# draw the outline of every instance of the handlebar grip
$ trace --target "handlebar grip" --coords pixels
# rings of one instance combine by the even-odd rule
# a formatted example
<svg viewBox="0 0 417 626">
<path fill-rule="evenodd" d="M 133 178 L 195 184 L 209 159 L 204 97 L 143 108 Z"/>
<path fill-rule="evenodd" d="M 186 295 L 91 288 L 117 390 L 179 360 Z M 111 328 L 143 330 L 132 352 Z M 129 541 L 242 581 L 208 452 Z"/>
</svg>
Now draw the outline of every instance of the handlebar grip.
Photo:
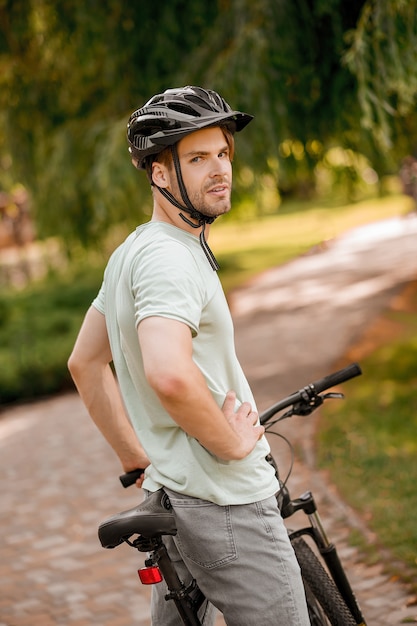
<svg viewBox="0 0 417 626">
<path fill-rule="evenodd" d="M 348 366 L 321 379 L 311 384 L 310 386 L 313 387 L 316 393 L 319 393 L 344 382 L 363 373 L 360 367 L 357 363 L 353 363 Z"/>
<path fill-rule="evenodd" d="M 124 488 L 126 488 L 134 484 L 135 484 L 136 480 L 139 479 L 144 472 L 146 470 L 142 469 L 139 469 L 139 468 L 126 473 L 125 473 L 120 476 L 119 477 L 120 481 Z"/>
</svg>

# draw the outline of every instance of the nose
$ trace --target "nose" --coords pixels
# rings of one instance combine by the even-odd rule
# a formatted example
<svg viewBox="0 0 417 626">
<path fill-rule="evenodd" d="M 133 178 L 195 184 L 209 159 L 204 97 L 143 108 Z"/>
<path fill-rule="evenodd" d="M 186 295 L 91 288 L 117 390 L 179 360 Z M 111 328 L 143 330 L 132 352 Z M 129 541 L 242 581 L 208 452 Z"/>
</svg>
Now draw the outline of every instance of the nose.
<svg viewBox="0 0 417 626">
<path fill-rule="evenodd" d="M 231 169 L 231 165 L 230 160 L 224 157 L 219 157 L 217 156 L 213 158 L 211 165 L 210 174 L 211 177 L 222 176 L 229 173 Z"/>
</svg>

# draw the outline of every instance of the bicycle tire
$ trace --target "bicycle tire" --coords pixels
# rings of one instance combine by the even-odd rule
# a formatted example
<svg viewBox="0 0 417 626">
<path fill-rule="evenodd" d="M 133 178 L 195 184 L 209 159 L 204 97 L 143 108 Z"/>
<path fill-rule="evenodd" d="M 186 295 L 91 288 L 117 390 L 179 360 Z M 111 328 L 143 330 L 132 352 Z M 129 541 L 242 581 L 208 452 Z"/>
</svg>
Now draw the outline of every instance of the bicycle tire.
<svg viewBox="0 0 417 626">
<path fill-rule="evenodd" d="M 317 621 L 321 618 L 317 615 L 315 623 L 319 626 L 329 624 L 332 626 L 357 626 L 356 622 L 336 586 L 329 576 L 313 551 L 302 538 L 294 538 L 292 543 L 301 571 L 303 579 L 306 585 L 320 605 L 328 619 L 328 623 Z M 306 590 L 307 603 L 309 600 L 309 594 Z M 314 606 L 310 606 L 310 611 L 314 610 Z"/>
</svg>

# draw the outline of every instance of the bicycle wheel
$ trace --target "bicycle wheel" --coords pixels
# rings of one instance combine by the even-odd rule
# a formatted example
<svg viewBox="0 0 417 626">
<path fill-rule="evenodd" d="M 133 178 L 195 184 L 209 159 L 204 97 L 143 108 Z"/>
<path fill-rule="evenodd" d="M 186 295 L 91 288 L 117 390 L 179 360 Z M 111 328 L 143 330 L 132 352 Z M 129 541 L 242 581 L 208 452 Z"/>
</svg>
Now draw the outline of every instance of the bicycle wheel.
<svg viewBox="0 0 417 626">
<path fill-rule="evenodd" d="M 291 541 L 300 566 L 303 579 L 305 583 L 307 601 L 311 624 L 317 626 L 356 626 L 356 622 L 351 614 L 335 584 L 331 579 L 312 550 L 302 538 L 297 538 Z M 316 607 L 318 602 L 321 607 Z"/>
</svg>

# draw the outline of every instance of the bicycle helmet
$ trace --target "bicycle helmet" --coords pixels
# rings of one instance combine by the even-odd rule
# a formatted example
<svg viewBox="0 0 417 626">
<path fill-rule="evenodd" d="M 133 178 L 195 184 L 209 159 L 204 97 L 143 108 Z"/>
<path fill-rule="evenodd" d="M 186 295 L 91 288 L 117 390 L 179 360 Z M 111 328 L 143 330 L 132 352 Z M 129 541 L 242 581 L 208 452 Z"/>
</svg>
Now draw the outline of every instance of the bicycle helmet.
<svg viewBox="0 0 417 626">
<path fill-rule="evenodd" d="M 201 245 L 213 269 L 220 269 L 217 262 L 205 239 L 205 225 L 214 222 L 215 217 L 205 215 L 194 207 L 190 200 L 183 180 L 177 148 L 177 144 L 180 140 L 193 132 L 214 126 L 226 126 L 232 134 L 241 131 L 254 117 L 232 109 L 222 97 L 214 91 L 192 86 L 170 89 L 162 93 L 154 96 L 142 107 L 136 110 L 130 117 L 127 128 L 127 137 L 130 153 L 138 169 L 146 169 L 146 164 L 166 148 L 170 147 L 181 197 L 183 204 L 168 190 L 153 184 L 164 197 L 180 211 L 179 215 L 187 224 L 194 228 L 202 228 L 199 236 Z M 184 210 L 197 224 L 183 214 Z"/>
<path fill-rule="evenodd" d="M 127 136 L 129 147 L 129 151 L 138 164 L 138 169 L 144 169 L 147 157 L 156 155 L 167 147 L 171 146 L 192 132 L 211 126 L 224 125 L 228 127 L 232 133 L 241 131 L 254 117 L 238 111 L 233 111 L 224 99 L 214 91 L 192 86 L 187 86 L 182 88 L 169 89 L 162 93 L 154 96 L 142 107 L 136 110 L 130 117 L 127 129 Z"/>
</svg>

